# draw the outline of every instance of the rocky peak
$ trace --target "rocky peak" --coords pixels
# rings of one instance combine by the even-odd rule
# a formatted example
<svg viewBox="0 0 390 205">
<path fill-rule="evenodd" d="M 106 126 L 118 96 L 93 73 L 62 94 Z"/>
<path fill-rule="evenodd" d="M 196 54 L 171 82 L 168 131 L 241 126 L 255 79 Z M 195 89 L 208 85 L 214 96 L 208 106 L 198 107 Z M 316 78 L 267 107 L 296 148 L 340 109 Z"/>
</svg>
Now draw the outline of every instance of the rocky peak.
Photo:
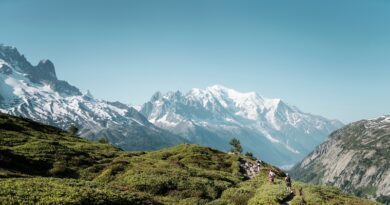
<svg viewBox="0 0 390 205">
<path fill-rule="evenodd" d="M 59 80 L 57 78 L 55 68 L 53 63 L 49 60 L 42 60 L 35 66 L 28 62 L 24 56 L 25 55 L 21 55 L 17 49 L 13 47 L 0 44 L 0 74 L 9 75 L 16 71 L 33 83 L 40 85 L 50 85 L 51 88 L 56 91 L 60 94 L 64 96 L 76 96 L 82 95 L 78 88 L 69 84 L 68 82 Z"/>
<path fill-rule="evenodd" d="M 94 97 L 90 91 L 91 90 L 87 90 L 87 92 L 83 94 L 83 97 L 86 99 L 93 100 L 94 98 Z"/>
<path fill-rule="evenodd" d="M 179 91 L 175 91 L 177 92 L 168 92 L 166 96 L 169 100 L 175 100 L 173 101 L 179 100 L 183 97 L 182 93 Z"/>
<path fill-rule="evenodd" d="M 30 80 L 35 83 L 44 83 L 55 84 L 58 80 L 56 76 L 54 65 L 50 60 L 41 60 L 38 64 L 38 65 L 27 70 L 26 68 L 25 72 L 27 73 Z"/>
<path fill-rule="evenodd" d="M 163 94 L 159 91 L 158 91 L 154 93 L 151 98 L 151 102 L 154 102 L 160 100 L 163 96 Z"/>
<path fill-rule="evenodd" d="M 54 65 L 50 60 L 41 60 L 36 67 L 37 73 L 38 74 L 41 76 L 41 79 L 46 80 L 52 81 L 56 81 L 57 79 L 55 70 Z"/>
<path fill-rule="evenodd" d="M 0 58 L 1 58 L 7 61 L 16 60 L 20 60 L 18 59 L 23 58 L 25 57 L 21 55 L 15 47 L 8 46 L 1 44 L 0 45 Z"/>
<path fill-rule="evenodd" d="M 22 72 L 24 72 L 28 74 L 31 74 L 27 71 L 29 71 L 34 68 L 33 67 L 27 60 L 24 55 L 21 55 L 18 50 L 14 47 L 10 46 L 6 46 L 2 44 L 0 44 L 0 59 L 7 63 L 9 67 L 12 67 Z"/>
</svg>

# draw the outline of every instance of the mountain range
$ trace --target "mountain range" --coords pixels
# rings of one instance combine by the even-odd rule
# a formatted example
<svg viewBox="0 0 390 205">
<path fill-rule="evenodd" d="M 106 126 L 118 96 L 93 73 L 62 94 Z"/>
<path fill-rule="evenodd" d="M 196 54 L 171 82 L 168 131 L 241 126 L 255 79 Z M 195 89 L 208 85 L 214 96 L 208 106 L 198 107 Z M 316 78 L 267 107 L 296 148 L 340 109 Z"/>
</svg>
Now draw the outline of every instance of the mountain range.
<svg viewBox="0 0 390 205">
<path fill-rule="evenodd" d="M 31 119 L 64 129 L 74 125 L 80 128 L 79 134 L 93 140 L 106 138 L 113 144 L 126 150 L 154 150 L 188 142 L 209 146 L 223 150 L 229 150 L 229 140 L 234 137 L 240 140 L 245 150 L 273 164 L 286 167 L 292 165 L 300 160 L 316 146 L 325 140 L 328 134 L 342 126 L 341 122 L 303 112 L 279 99 L 267 99 L 253 92 L 249 93 L 243 93 L 218 85 L 209 87 L 205 89 L 193 89 L 185 94 L 179 92 L 171 92 L 164 94 L 158 92 L 152 96 L 151 100 L 136 108 L 120 102 L 110 102 L 94 98 L 90 92 L 83 93 L 76 87 L 71 85 L 65 81 L 58 80 L 53 63 L 49 60 L 42 60 L 35 67 L 13 47 L 0 45 L 0 111 L 6 113 Z"/>
<path fill-rule="evenodd" d="M 106 139 L 112 144 L 125 150 L 139 151 L 156 150 L 181 144 L 186 144 L 166 150 L 156 152 L 158 156 L 180 168 L 189 161 L 196 164 L 197 158 L 207 152 L 207 156 L 202 156 L 205 164 L 218 164 L 218 170 L 227 168 L 229 173 L 234 174 L 233 166 L 215 160 L 214 154 L 230 160 L 230 156 L 209 148 L 204 148 L 186 143 L 200 144 L 225 151 L 229 150 L 229 141 L 233 138 L 239 139 L 245 152 L 250 152 L 260 159 L 282 167 L 287 168 L 298 162 L 291 170 L 293 177 L 308 182 L 336 186 L 347 192 L 384 203 L 390 203 L 389 158 L 390 116 L 383 116 L 375 119 L 358 121 L 345 126 L 340 122 L 304 112 L 280 99 L 268 99 L 254 92 L 242 92 L 220 85 L 211 86 L 204 89 L 195 88 L 185 93 L 179 91 L 166 93 L 156 92 L 147 103 L 134 107 L 120 102 L 112 102 L 96 99 L 89 91 L 82 93 L 77 87 L 57 78 L 53 63 L 49 60 L 42 60 L 35 67 L 13 47 L 0 45 L 0 112 L 24 118 L 18 118 L 0 114 L 3 120 L 0 124 L 3 142 L 0 146 L 0 165 L 5 163 L 15 167 L 9 170 L 0 167 L 0 176 L 13 177 L 23 177 L 31 175 L 64 177 L 92 179 L 100 183 L 103 175 L 110 173 L 110 179 L 126 169 L 118 168 L 116 163 L 131 156 L 135 163 L 139 163 L 138 156 L 146 154 L 142 151 L 134 155 L 111 146 L 93 144 L 63 131 L 72 126 L 80 127 L 78 135 L 93 140 Z M 246 201 L 263 201 L 267 189 L 272 189 L 272 201 L 280 203 L 290 197 L 275 198 L 277 188 L 264 184 L 267 168 L 277 169 L 268 165 L 263 170 L 262 176 L 252 183 L 264 185 L 257 186 L 259 193 L 250 192 L 250 196 L 244 196 Z M 291 202 L 305 199 L 317 203 L 317 199 L 323 197 L 323 190 L 328 194 L 333 193 L 332 199 L 337 205 L 342 194 L 337 191 L 296 182 L 315 198 L 296 196 Z M 31 183 L 50 184 L 57 187 L 57 183 L 68 183 L 70 189 L 75 189 L 72 181 L 48 181 L 44 179 L 31 179 Z M 86 147 L 104 158 L 95 162 L 95 157 L 86 158 L 81 152 Z M 156 201 L 162 200 L 160 191 L 168 189 L 177 191 L 175 187 L 167 188 L 160 176 L 154 176 L 161 186 Z M 110 160 L 111 152 L 118 156 L 107 169 L 95 177 L 101 166 L 106 166 L 106 160 Z M 19 184 L 25 186 L 22 181 L 11 181 L 3 182 L 4 186 Z M 241 165 L 231 161 L 235 167 L 250 165 L 246 161 L 238 160 Z M 42 157 L 42 153 L 58 158 L 55 162 Z M 58 127 L 54 128 L 30 121 L 25 118 Z M 78 170 L 80 164 L 87 163 L 86 170 Z M 76 153 L 82 154 L 69 161 L 68 157 Z M 117 195 L 110 195 L 112 190 L 105 193 L 115 201 Z M 9 194 L 12 189 L 5 189 L 0 195 Z M 212 196 L 213 200 L 221 196 L 221 192 L 216 193 Z M 151 154 L 150 158 L 144 158 L 146 165 L 155 155 Z M 344 195 L 345 200 L 361 200 Z M 142 183 L 136 191 L 145 191 Z M 189 151 L 191 152 L 191 157 L 181 156 Z M 35 170 L 31 172 L 26 166 L 33 166 Z M 228 197 L 228 201 L 236 201 L 235 197 Z M 140 195 L 134 200 L 145 200 Z M 87 167 L 97 162 L 97 167 Z M 160 173 L 160 166 L 153 171 Z M 89 186 L 78 181 L 81 186 Z M 101 147 L 108 150 L 100 152 Z M 211 196 L 205 191 L 206 198 Z M 134 180 L 140 175 L 134 174 Z M 176 182 L 182 184 L 182 178 Z M 63 148 L 71 143 L 71 147 Z M 93 195 L 94 200 L 99 195 Z M 209 165 L 202 168 L 209 169 Z M 147 172 L 147 167 L 142 172 Z"/>
<path fill-rule="evenodd" d="M 342 126 L 341 122 L 302 112 L 297 107 L 291 106 L 279 99 L 271 99 L 265 98 L 254 92 L 244 93 L 219 85 L 215 85 L 204 89 L 193 89 L 184 95 L 181 91 L 164 93 L 156 92 L 148 102 L 137 108 L 151 122 L 157 126 L 181 136 L 192 142 L 225 150 L 229 148 L 229 139 L 236 138 L 240 140 L 245 150 L 265 160 L 280 166 L 292 165 L 307 155 L 317 145 L 324 141 L 331 132 Z"/>
</svg>

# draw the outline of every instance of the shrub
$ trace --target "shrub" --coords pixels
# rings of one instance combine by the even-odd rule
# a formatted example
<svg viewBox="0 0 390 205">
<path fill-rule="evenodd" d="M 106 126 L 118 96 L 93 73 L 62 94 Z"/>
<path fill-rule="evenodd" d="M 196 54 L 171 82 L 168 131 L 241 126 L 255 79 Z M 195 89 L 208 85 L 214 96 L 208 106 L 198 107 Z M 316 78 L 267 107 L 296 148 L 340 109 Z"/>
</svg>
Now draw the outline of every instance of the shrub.
<svg viewBox="0 0 390 205">
<path fill-rule="evenodd" d="M 104 144 L 109 144 L 109 142 L 107 138 L 105 137 L 103 137 L 99 139 L 98 142 Z"/>
<path fill-rule="evenodd" d="M 54 166 L 49 170 L 49 174 L 53 176 L 61 176 L 65 175 L 67 167 L 66 169 L 66 167 L 64 163 L 60 162 L 56 162 L 52 165 Z"/>
<path fill-rule="evenodd" d="M 160 204 L 155 201 L 149 196 L 145 194 L 134 192 L 121 192 L 105 186 L 105 185 L 94 182 L 89 182 L 77 180 L 46 178 L 41 178 L 38 177 L 34 178 L 29 178 L 7 179 L 0 181 L 0 198 L 1 204 Z"/>
</svg>

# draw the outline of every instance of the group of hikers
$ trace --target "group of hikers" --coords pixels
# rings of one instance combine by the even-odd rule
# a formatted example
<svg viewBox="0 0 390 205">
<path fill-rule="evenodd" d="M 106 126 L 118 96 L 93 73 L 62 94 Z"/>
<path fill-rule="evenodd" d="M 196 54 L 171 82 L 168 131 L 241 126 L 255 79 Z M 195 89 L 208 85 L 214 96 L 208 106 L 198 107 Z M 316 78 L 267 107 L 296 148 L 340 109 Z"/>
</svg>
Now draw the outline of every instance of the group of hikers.
<svg viewBox="0 0 390 205">
<path fill-rule="evenodd" d="M 288 173 L 286 173 L 285 182 L 287 187 L 287 191 L 291 193 L 292 193 L 291 186 L 292 186 L 291 179 L 291 178 Z M 271 184 L 274 184 L 274 180 L 276 176 L 276 174 L 270 169 L 268 176 L 269 180 Z"/>
</svg>

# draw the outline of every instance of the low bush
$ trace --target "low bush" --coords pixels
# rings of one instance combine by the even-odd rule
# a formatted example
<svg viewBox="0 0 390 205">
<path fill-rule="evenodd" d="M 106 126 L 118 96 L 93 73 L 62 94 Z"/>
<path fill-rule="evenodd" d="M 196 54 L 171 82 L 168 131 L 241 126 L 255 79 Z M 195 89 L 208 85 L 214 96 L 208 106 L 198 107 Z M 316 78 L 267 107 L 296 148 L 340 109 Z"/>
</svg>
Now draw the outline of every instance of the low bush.
<svg viewBox="0 0 390 205">
<path fill-rule="evenodd" d="M 29 178 L 7 179 L 0 180 L 0 200 L 2 204 L 160 204 L 153 200 L 152 197 L 145 194 L 132 192 L 120 192 L 106 187 L 105 185 L 93 182 L 89 182 L 77 180 L 47 178 L 40 178 Z"/>
</svg>

